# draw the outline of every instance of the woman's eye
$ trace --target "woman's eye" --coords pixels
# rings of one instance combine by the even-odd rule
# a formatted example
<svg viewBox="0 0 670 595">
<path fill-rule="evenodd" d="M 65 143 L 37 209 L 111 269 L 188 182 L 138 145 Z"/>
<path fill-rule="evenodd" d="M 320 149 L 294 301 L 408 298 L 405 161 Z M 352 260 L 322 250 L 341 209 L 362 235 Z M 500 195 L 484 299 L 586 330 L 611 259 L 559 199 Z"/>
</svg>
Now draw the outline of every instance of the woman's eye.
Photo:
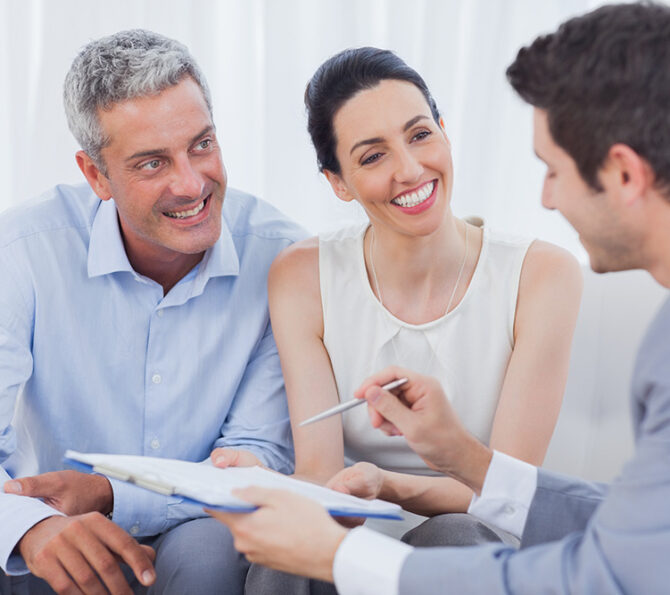
<svg viewBox="0 0 670 595">
<path fill-rule="evenodd" d="M 371 155 L 362 160 L 361 165 L 365 165 L 373 163 L 379 159 L 382 155 L 381 153 L 375 153 Z"/>
<path fill-rule="evenodd" d="M 426 130 L 422 130 L 414 135 L 412 138 L 413 142 L 415 140 L 421 140 L 431 135 L 432 134 L 430 131 Z"/>
</svg>

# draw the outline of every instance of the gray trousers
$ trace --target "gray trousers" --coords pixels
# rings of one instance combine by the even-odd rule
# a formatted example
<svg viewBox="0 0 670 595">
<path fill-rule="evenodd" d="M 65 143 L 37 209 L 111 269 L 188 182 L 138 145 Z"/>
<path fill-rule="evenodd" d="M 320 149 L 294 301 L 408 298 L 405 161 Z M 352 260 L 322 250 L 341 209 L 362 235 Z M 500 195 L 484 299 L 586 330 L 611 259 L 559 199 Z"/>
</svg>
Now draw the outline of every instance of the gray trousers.
<svg viewBox="0 0 670 595">
<path fill-rule="evenodd" d="M 402 541 L 416 547 L 461 546 L 469 546 L 495 542 L 501 542 L 518 547 L 519 541 L 514 536 L 465 513 L 441 514 L 428 519 L 402 536 Z M 246 595 L 336 595 L 336 590 L 332 584 L 273 570 L 253 563 L 248 573 L 245 590 Z"/>
<path fill-rule="evenodd" d="M 157 537 L 140 540 L 156 550 L 155 566 L 157 577 L 156 582 L 148 589 L 139 584 L 128 567 L 124 565 L 123 570 L 135 594 L 154 595 L 207 595 L 211 594 L 240 595 L 244 592 L 244 583 L 249 564 L 243 556 L 235 550 L 231 534 L 225 526 L 212 518 L 206 517 L 186 522 Z M 46 582 L 30 574 L 14 577 L 9 577 L 0 572 L 0 594 L 5 595 L 38 595 L 54 593 Z"/>
</svg>

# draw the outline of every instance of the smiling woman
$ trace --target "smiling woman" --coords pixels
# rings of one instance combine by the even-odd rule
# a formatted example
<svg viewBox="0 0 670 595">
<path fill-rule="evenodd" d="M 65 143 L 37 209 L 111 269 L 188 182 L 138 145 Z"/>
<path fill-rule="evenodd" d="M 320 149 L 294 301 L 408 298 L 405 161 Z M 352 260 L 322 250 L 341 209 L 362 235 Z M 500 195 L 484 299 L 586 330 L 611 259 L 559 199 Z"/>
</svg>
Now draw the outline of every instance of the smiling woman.
<svg viewBox="0 0 670 595">
<path fill-rule="evenodd" d="M 393 363 L 437 378 L 466 428 L 487 445 L 537 465 L 542 462 L 556 421 L 567 376 L 569 347 L 576 319 L 581 283 L 577 263 L 567 253 L 549 244 L 516 237 L 454 217 L 450 205 L 454 175 L 450 144 L 433 98 L 420 76 L 393 53 L 369 47 L 340 52 L 322 65 L 312 78 L 305 92 L 309 128 L 320 166 L 338 199 L 361 204 L 369 222 L 295 244 L 280 255 L 269 272 L 270 313 L 286 383 L 296 454 L 296 474 L 360 495 L 395 501 L 411 512 L 436 517 L 407 535 L 418 545 L 464 545 L 505 538 L 504 534 L 462 514 L 466 511 L 473 492 L 454 480 L 436 476 L 401 436 L 386 436 L 372 428 L 363 407 L 302 428 L 301 421 L 348 398 L 367 376 Z M 253 592 L 299 592 L 289 581 L 303 580 L 253 567 L 246 586 Z M 416 517 L 404 525 L 405 530 L 418 523 Z"/>
</svg>

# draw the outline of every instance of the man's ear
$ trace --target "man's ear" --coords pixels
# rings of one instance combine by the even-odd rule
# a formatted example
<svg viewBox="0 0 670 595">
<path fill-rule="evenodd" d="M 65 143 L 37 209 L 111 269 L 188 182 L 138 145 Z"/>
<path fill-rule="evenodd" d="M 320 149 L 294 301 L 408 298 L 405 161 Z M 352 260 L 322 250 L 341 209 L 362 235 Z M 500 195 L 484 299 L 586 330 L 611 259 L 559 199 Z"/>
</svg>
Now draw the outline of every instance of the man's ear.
<svg viewBox="0 0 670 595">
<path fill-rule="evenodd" d="M 324 170 L 324 173 L 334 192 L 341 200 L 348 202 L 355 199 L 354 197 L 350 192 L 347 185 L 341 177 L 341 176 L 329 170 Z"/>
<path fill-rule="evenodd" d="M 648 190 L 654 186 L 654 174 L 648 162 L 629 146 L 622 143 L 618 143 L 611 146 L 605 164 L 600 173 L 601 180 L 606 187 L 616 188 L 624 203 L 629 205 L 645 195 Z"/>
<path fill-rule="evenodd" d="M 77 164 L 93 190 L 101 200 L 109 200 L 112 196 L 111 187 L 109 179 L 103 173 L 87 153 L 80 149 L 75 156 Z"/>
</svg>

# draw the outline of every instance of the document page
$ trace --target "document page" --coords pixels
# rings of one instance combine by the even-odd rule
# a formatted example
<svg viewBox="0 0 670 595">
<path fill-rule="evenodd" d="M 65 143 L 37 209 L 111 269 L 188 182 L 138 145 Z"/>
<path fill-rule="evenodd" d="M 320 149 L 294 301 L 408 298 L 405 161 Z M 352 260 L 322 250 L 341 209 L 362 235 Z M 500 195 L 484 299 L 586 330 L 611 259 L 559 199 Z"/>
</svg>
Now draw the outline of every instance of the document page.
<svg viewBox="0 0 670 595">
<path fill-rule="evenodd" d="M 213 507 L 223 507 L 231 510 L 248 511 L 252 509 L 249 504 L 233 496 L 231 492 L 237 488 L 252 486 L 289 490 L 315 500 L 334 515 L 368 516 L 387 518 L 401 518 L 401 509 L 398 505 L 379 500 L 366 500 L 332 490 L 319 485 L 295 479 L 261 467 L 234 467 L 223 469 L 216 468 L 208 462 L 196 463 L 170 459 L 127 455 L 87 454 L 67 450 L 64 459 L 89 466 L 93 471 L 164 494 L 182 496 Z"/>
</svg>

